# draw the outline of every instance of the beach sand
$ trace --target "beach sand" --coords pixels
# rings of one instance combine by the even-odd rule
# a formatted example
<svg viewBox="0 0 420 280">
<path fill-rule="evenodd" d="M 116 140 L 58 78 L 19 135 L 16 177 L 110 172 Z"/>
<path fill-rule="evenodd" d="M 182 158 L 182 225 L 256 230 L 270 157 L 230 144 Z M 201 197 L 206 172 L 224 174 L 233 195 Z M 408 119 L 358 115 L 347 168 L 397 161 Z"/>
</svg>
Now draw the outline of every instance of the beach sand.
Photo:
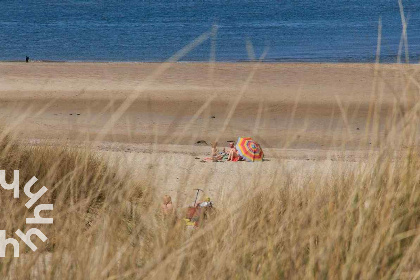
<svg viewBox="0 0 420 280">
<path fill-rule="evenodd" d="M 275 181 L 278 168 L 285 165 L 289 172 L 295 167 L 307 176 L 318 169 L 329 172 L 336 161 L 351 163 L 365 160 L 369 151 L 376 149 L 379 140 L 385 136 L 387 126 L 396 108 L 402 115 L 412 107 L 417 93 L 416 84 L 420 78 L 419 65 L 379 65 L 375 71 L 375 64 L 217 63 L 176 63 L 172 65 L 157 63 L 7 63 L 0 63 L 0 124 L 17 135 L 19 140 L 34 144 L 64 144 L 81 145 L 88 142 L 101 153 L 115 158 L 124 158 L 126 166 L 144 180 L 151 174 L 144 170 L 155 170 L 155 185 L 163 192 L 175 196 L 182 185 L 186 197 L 196 186 L 204 189 L 222 202 L 227 190 L 250 187 L 243 178 L 251 173 L 258 178 L 264 177 L 264 184 L 268 185 Z M 220 146 L 226 146 L 226 141 L 236 140 L 238 136 L 249 136 L 260 142 L 269 161 L 257 164 L 241 163 L 203 163 L 199 161 L 210 152 L 209 144 L 217 140 Z M 366 127 L 368 118 L 374 114 L 379 126 L 374 129 Z M 208 145 L 196 145 L 197 141 L 205 141 Z"/>
</svg>

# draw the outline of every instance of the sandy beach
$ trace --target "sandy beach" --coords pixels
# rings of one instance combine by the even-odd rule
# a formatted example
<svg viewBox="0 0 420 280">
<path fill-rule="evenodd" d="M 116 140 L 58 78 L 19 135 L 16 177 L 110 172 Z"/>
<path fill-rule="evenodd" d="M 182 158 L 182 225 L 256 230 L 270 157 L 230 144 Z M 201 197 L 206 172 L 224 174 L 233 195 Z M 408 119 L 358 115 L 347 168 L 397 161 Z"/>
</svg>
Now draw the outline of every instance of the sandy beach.
<svg viewBox="0 0 420 280">
<path fill-rule="evenodd" d="M 149 176 L 144 170 L 157 169 L 156 186 L 164 192 L 174 195 L 184 186 L 186 196 L 193 187 L 204 188 L 214 197 L 222 201 L 224 186 L 239 186 L 242 175 L 254 170 L 265 173 L 264 184 L 270 185 L 280 165 L 289 169 L 298 168 L 302 174 L 313 174 L 316 167 L 328 173 L 336 161 L 349 163 L 366 159 L 368 151 L 374 149 L 377 143 L 372 129 L 366 129 L 368 115 L 377 112 L 379 136 L 384 134 L 394 106 L 403 111 L 412 106 L 409 86 L 406 92 L 400 90 L 406 81 L 402 74 L 410 73 L 414 81 L 420 77 L 418 65 L 379 65 L 376 76 L 374 64 L 336 64 L 176 63 L 156 75 L 166 65 L 155 63 L 0 63 L 0 121 L 5 125 L 11 125 L 21 141 L 41 145 L 67 143 L 81 145 L 89 141 L 100 152 L 125 159 L 134 173 L 145 179 Z M 262 143 L 268 161 L 258 165 L 224 163 L 220 164 L 199 162 L 210 152 L 209 144 L 217 139 L 220 146 L 226 146 L 226 141 L 235 140 L 239 136 L 249 136 Z M 200 140 L 208 144 L 197 145 Z"/>
<path fill-rule="evenodd" d="M 383 124 L 397 100 L 403 109 L 410 106 L 410 96 L 400 90 L 405 81 L 402 75 L 403 71 L 412 73 L 414 80 L 419 78 L 419 66 L 381 65 L 377 78 L 382 85 L 374 95 L 374 64 L 275 64 L 267 63 L 258 65 L 251 63 L 177 63 L 151 81 L 146 79 L 163 64 L 151 63 L 0 63 L 0 119 L 7 123 L 19 116 L 28 116 L 18 125 L 23 139 L 81 140 L 95 139 L 122 103 L 134 95 L 136 99 L 132 101 L 108 133 L 101 140 L 129 143 L 193 144 L 198 140 L 204 140 L 208 143 L 217 138 L 221 144 L 242 135 L 254 137 L 268 147 L 281 147 L 317 149 L 340 147 L 345 143 L 347 148 L 358 147 L 365 128 L 370 102 L 374 101 L 378 107 L 379 117 Z"/>
</svg>

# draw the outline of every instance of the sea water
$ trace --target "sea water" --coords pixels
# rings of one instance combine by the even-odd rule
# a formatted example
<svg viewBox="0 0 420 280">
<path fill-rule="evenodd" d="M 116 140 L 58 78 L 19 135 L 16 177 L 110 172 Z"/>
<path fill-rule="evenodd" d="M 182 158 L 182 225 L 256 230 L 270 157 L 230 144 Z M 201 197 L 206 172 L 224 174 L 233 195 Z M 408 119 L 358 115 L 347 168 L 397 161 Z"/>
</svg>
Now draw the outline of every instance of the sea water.
<svg viewBox="0 0 420 280">
<path fill-rule="evenodd" d="M 379 22 L 381 22 L 381 62 L 396 62 L 400 49 L 403 63 L 408 58 L 410 62 L 417 63 L 420 59 L 420 0 L 403 0 L 404 16 L 407 21 L 408 56 L 405 55 L 406 46 L 401 42 L 402 32 L 401 10 L 397 0 L 228 0 L 224 1 L 208 0 L 185 1 L 165 0 L 142 1 L 138 0 L 108 0 L 74 1 L 32 0 L 13 1 L 0 0 L 0 60 L 7 61 L 24 60 L 26 55 L 35 60 L 68 61 L 164 61 L 202 34 L 216 28 L 212 38 L 203 42 L 180 59 L 184 61 L 245 61 L 260 57 L 266 49 L 265 61 L 353 62 L 374 62 L 377 49 Z"/>
</svg>

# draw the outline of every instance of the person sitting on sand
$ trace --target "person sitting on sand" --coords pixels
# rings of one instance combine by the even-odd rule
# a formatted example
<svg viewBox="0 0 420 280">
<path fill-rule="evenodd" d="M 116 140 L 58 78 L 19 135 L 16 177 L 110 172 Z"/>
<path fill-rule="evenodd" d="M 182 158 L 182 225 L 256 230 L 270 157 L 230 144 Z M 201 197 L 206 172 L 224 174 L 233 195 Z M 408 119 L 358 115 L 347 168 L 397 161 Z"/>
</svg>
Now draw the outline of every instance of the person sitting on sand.
<svg viewBox="0 0 420 280">
<path fill-rule="evenodd" d="M 212 156 L 213 161 L 217 161 L 222 160 L 225 153 L 225 149 L 223 152 L 219 153 L 217 147 L 217 142 L 213 142 L 212 145 L 211 154 L 211 158 Z"/>
<path fill-rule="evenodd" d="M 161 206 L 162 211 L 164 215 L 168 215 L 173 213 L 173 206 L 171 197 L 169 195 L 165 195 L 163 199 L 163 202 Z"/>
<path fill-rule="evenodd" d="M 237 151 L 235 147 L 235 143 L 234 142 L 230 142 L 229 144 L 230 148 L 229 146 L 228 159 L 226 160 L 231 161 L 238 161 L 239 159 L 239 157 Z"/>
</svg>

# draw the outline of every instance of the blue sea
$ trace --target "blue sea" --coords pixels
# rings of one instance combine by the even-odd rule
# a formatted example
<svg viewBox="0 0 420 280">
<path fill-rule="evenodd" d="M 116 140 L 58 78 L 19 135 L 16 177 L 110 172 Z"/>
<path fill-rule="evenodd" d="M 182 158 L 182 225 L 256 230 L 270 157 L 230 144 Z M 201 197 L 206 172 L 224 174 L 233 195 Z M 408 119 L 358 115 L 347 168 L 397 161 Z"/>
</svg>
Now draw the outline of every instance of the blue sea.
<svg viewBox="0 0 420 280">
<path fill-rule="evenodd" d="M 7 61 L 24 60 L 27 54 L 32 60 L 59 61 L 164 61 L 200 35 L 217 26 L 217 32 L 212 40 L 207 40 L 183 57 L 182 61 L 208 61 L 214 48 L 216 61 L 245 61 L 253 58 L 253 52 L 258 58 L 267 47 L 266 61 L 351 62 L 371 62 L 375 60 L 378 34 L 378 21 L 382 21 L 381 62 L 396 62 L 402 34 L 402 25 L 398 0 L 237 0 L 218 1 L 214 0 L 189 1 L 161 0 L 146 1 L 134 0 L 69 1 L 65 0 L 0 0 L 0 60 Z M 420 61 L 420 0 L 403 0 L 404 14 L 408 23 L 407 30 L 409 57 L 411 64 Z"/>
</svg>

